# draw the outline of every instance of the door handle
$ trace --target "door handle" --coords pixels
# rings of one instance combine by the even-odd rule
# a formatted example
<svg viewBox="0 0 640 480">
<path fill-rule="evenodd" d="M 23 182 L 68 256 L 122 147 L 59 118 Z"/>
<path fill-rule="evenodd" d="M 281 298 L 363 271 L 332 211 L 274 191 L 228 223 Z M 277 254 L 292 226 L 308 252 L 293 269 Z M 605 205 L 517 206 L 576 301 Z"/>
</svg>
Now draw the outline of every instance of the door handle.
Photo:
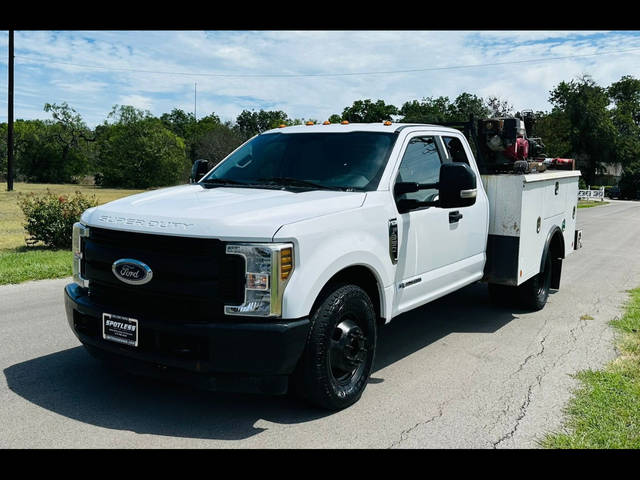
<svg viewBox="0 0 640 480">
<path fill-rule="evenodd" d="M 463 218 L 463 215 L 458 211 L 452 211 L 454 212 L 449 212 L 449 223 L 456 223 L 461 219 Z"/>
</svg>

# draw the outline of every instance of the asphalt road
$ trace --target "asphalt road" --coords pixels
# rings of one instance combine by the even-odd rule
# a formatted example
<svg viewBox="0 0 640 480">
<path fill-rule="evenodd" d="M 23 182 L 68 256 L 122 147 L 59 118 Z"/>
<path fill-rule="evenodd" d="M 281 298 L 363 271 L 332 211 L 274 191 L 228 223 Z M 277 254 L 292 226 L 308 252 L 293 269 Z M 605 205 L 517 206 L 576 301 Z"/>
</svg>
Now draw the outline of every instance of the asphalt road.
<svg viewBox="0 0 640 480">
<path fill-rule="evenodd" d="M 67 326 L 63 305 L 63 287 L 70 279 L 41 281 L 0 288 L 0 448 L 238 448 L 535 448 L 544 433 L 560 429 L 565 405 L 577 383 L 571 375 L 582 369 L 599 368 L 615 357 L 613 331 L 606 323 L 620 313 L 629 289 L 640 285 L 640 202 L 619 202 L 578 211 L 578 226 L 584 230 L 584 247 L 564 261 L 561 290 L 551 295 L 543 311 L 532 313 L 490 306 L 485 284 L 475 284 L 402 316 L 381 330 L 376 365 L 370 383 L 359 403 L 338 413 L 316 410 L 289 398 L 206 392 L 136 377 L 105 368 L 86 353 Z"/>
</svg>

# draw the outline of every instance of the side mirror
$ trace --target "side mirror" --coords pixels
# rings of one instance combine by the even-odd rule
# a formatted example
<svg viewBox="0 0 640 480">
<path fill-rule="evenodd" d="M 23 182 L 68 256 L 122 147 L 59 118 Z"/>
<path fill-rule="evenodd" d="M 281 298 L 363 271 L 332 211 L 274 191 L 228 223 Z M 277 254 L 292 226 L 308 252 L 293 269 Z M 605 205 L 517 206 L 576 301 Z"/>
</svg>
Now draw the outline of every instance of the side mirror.
<svg viewBox="0 0 640 480">
<path fill-rule="evenodd" d="M 192 168 L 190 178 L 190 183 L 197 183 L 210 169 L 208 160 L 203 159 L 199 159 L 194 162 Z"/>
<path fill-rule="evenodd" d="M 465 163 L 455 162 L 443 164 L 440 169 L 439 194 L 439 206 L 442 208 L 453 208 L 470 206 L 475 203 L 477 195 L 477 183 L 476 176 L 472 169 Z"/>
</svg>

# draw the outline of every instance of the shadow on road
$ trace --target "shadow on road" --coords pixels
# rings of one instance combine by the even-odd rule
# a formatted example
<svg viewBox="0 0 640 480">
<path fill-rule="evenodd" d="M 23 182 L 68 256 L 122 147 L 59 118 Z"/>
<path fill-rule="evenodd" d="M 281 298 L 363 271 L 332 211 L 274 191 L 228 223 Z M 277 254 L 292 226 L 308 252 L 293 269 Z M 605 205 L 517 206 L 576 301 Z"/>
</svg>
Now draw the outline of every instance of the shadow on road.
<svg viewBox="0 0 640 480">
<path fill-rule="evenodd" d="M 332 412 L 312 408 L 291 398 L 201 391 L 156 380 L 132 376 L 106 367 L 92 357 L 80 346 L 13 365 L 4 370 L 8 386 L 14 392 L 29 401 L 45 409 L 75 420 L 100 427 L 149 434 L 202 439 L 237 440 L 249 438 L 265 430 L 254 426 L 261 419 L 280 424 L 294 424 L 307 422 L 333 414 Z M 439 300 L 399 317 L 380 330 L 378 354 L 371 383 L 379 383 L 385 379 L 376 377 L 375 373 L 390 365 L 454 332 L 495 332 L 514 318 L 512 310 L 490 306 L 485 284 L 474 284 Z"/>
</svg>

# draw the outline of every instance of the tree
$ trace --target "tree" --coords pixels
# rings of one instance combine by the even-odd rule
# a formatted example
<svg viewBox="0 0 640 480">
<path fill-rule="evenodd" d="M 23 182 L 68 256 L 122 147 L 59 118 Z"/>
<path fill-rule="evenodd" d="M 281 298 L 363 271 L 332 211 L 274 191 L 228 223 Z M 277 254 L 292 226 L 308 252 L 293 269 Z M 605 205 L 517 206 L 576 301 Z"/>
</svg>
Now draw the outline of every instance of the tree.
<svg viewBox="0 0 640 480">
<path fill-rule="evenodd" d="M 44 111 L 52 114 L 54 122 L 48 126 L 48 135 L 58 146 L 60 150 L 60 162 L 64 170 L 69 172 L 73 172 L 73 175 L 86 174 L 88 170 L 88 143 L 96 141 L 91 132 L 75 109 L 71 108 L 65 101 L 61 105 L 45 103 L 44 107 Z"/>
<path fill-rule="evenodd" d="M 409 102 L 405 102 L 398 112 L 399 115 L 402 115 L 400 122 L 405 123 L 443 123 L 447 122 L 450 116 L 451 104 L 448 97 L 441 97 L 436 98 L 430 97 L 421 99 L 422 101 L 413 100 Z"/>
<path fill-rule="evenodd" d="M 130 106 L 119 106 L 115 105 L 109 117 L 113 119 L 113 123 L 106 122 L 96 129 L 98 137 L 98 167 L 100 184 L 106 186 L 116 186 L 122 188 L 147 188 L 157 186 L 173 185 L 185 181 L 188 176 L 190 166 L 183 139 L 165 127 L 160 119 L 154 117 L 149 113 Z"/>
<path fill-rule="evenodd" d="M 392 105 L 388 105 L 382 100 L 378 100 L 374 103 L 369 99 L 355 101 L 351 107 L 346 107 L 343 111 L 341 118 L 350 122 L 351 123 L 372 123 L 381 122 L 387 120 L 391 120 L 391 116 L 398 113 L 398 108 Z"/>
<path fill-rule="evenodd" d="M 399 112 L 403 117 L 400 122 L 413 123 L 433 123 L 438 124 L 452 122 L 468 122 L 472 114 L 476 118 L 483 118 L 488 116 L 489 111 L 480 97 L 464 92 L 451 102 L 448 97 L 435 97 L 424 98 L 420 103 L 416 100 L 405 102 Z"/>
<path fill-rule="evenodd" d="M 640 127 L 640 80 L 630 76 L 623 76 L 619 81 L 612 84 L 607 91 L 615 105 L 616 110 L 623 115 L 628 115 L 635 125 Z"/>
<path fill-rule="evenodd" d="M 32 182 L 53 183 L 71 181 L 71 175 L 66 170 L 70 165 L 62 163 L 60 154 L 54 142 L 50 140 L 50 121 L 34 120 L 24 120 L 18 119 L 14 124 L 14 150 L 16 170 L 16 177 L 21 176 L 27 181 Z"/>
<path fill-rule="evenodd" d="M 636 199 L 640 197 L 640 81 L 631 76 L 623 76 L 619 81 L 612 84 L 607 91 L 614 105 L 611 111 L 612 121 L 616 129 L 616 149 L 615 157 L 623 166 L 623 170 L 619 185 L 623 197 Z"/>
<path fill-rule="evenodd" d="M 259 112 L 244 110 L 240 113 L 236 119 L 236 128 L 243 139 L 247 139 L 262 132 L 273 128 L 277 128 L 280 124 L 287 124 L 289 121 L 287 114 L 282 111 L 266 111 L 261 109 Z"/>
<path fill-rule="evenodd" d="M 563 111 L 557 109 L 549 113 L 541 112 L 537 112 L 533 131 L 526 134 L 530 137 L 540 137 L 545 147 L 544 152 L 551 157 L 568 158 L 572 157 L 571 132 L 571 126 L 567 114 Z"/>
<path fill-rule="evenodd" d="M 242 136 L 232 126 L 229 122 L 224 124 L 220 124 L 204 133 L 200 136 L 194 146 L 194 150 L 197 158 L 202 158 L 206 159 L 213 165 L 217 164 L 243 142 Z"/>
<path fill-rule="evenodd" d="M 490 111 L 483 100 L 483 99 L 467 92 L 464 92 L 458 96 L 450 106 L 448 112 L 448 122 L 464 122 L 469 120 L 471 116 L 477 119 L 486 118 L 490 116 Z"/>
<path fill-rule="evenodd" d="M 586 75 L 569 82 L 561 82 L 551 93 L 549 101 L 554 107 L 553 111 L 560 115 L 566 115 L 570 128 L 569 133 L 572 155 L 576 160 L 577 165 L 581 170 L 586 184 L 593 184 L 596 176 L 602 169 L 603 164 L 615 162 L 615 145 L 616 141 L 615 130 L 608 107 L 610 102 L 609 96 L 606 89 L 598 86 L 590 76 Z"/>
<path fill-rule="evenodd" d="M 165 127 L 184 140 L 188 156 L 193 163 L 198 157 L 196 147 L 204 135 L 218 127 L 221 123 L 220 118 L 213 113 L 203 117 L 196 121 L 194 114 L 185 112 L 180 109 L 174 109 L 169 113 L 161 114 L 160 119 Z"/>
<path fill-rule="evenodd" d="M 160 119 L 165 127 L 181 138 L 185 139 L 189 138 L 192 134 L 196 124 L 196 120 L 193 113 L 187 113 L 180 109 L 175 108 L 169 113 L 165 113 L 160 116 Z"/>
<path fill-rule="evenodd" d="M 509 117 L 513 116 L 513 106 L 506 100 L 501 99 L 495 96 L 492 96 L 487 99 L 486 104 L 489 111 L 489 117 L 495 118 L 502 117 Z"/>
<path fill-rule="evenodd" d="M 624 167 L 629 166 L 640 159 L 640 80 L 634 78 L 630 76 L 623 76 L 621 80 L 612 84 L 607 90 L 610 97 L 613 102 L 614 106 L 611 110 L 612 119 L 616 132 L 616 149 L 615 157 Z"/>
</svg>

